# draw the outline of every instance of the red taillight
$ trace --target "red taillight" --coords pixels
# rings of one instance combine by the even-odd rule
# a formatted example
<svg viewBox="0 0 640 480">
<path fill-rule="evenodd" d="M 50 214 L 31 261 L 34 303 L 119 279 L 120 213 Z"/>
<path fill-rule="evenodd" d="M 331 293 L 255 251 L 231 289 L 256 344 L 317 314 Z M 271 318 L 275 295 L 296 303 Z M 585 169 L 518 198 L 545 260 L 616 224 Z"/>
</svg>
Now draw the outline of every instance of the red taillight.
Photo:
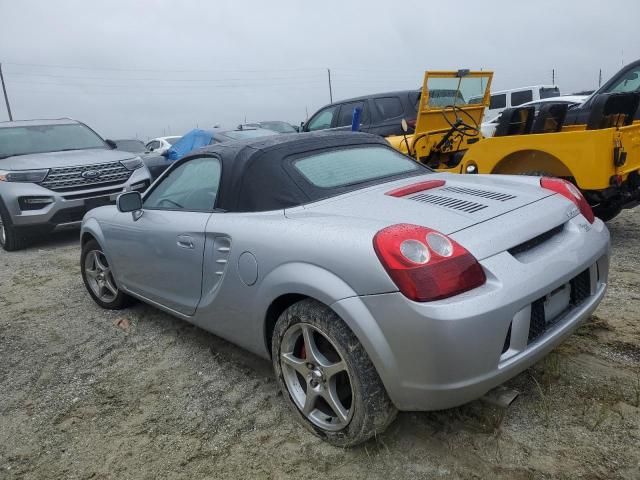
<svg viewBox="0 0 640 480">
<path fill-rule="evenodd" d="M 374 249 L 384 268 L 402 293 L 411 300 L 424 302 L 447 298 L 483 285 L 486 279 L 483 269 L 474 257 L 460 245 L 448 237 L 434 230 L 425 227 L 408 224 L 397 224 L 378 231 L 373 240 Z"/>
<path fill-rule="evenodd" d="M 577 187 L 571 183 L 563 179 L 547 177 L 542 177 L 540 180 L 540 185 L 544 188 L 551 190 L 565 197 L 571 201 L 576 205 L 583 216 L 587 219 L 589 223 L 593 223 L 595 219 L 594 213 L 585 198 Z"/>
<path fill-rule="evenodd" d="M 385 193 L 385 195 L 397 197 L 401 197 L 405 196 L 422 191 L 443 186 L 446 182 L 443 180 L 428 180 L 397 188 L 389 191 Z"/>
</svg>

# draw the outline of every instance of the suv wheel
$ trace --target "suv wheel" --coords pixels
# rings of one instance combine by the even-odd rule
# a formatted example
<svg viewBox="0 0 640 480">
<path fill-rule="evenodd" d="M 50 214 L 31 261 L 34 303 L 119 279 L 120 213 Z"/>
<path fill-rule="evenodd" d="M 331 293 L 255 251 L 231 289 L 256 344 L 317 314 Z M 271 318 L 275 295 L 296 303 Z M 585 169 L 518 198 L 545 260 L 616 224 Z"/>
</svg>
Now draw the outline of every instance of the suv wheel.
<svg viewBox="0 0 640 480">
<path fill-rule="evenodd" d="M 81 256 L 81 272 L 83 281 L 90 295 L 97 304 L 106 309 L 113 309 L 115 310 L 124 308 L 131 303 L 131 298 L 118 288 L 107 260 L 101 247 L 96 240 L 90 240 L 82 247 Z"/>
<path fill-rule="evenodd" d="M 0 246 L 6 251 L 14 251 L 22 249 L 26 246 L 26 240 L 24 236 L 20 234 L 20 233 L 11 222 L 10 218 L 4 211 L 0 203 Z"/>
<path fill-rule="evenodd" d="M 313 300 L 303 300 L 288 308 L 277 321 L 272 338 L 272 361 L 278 383 L 290 408 L 298 420 L 314 434 L 336 446 L 351 446 L 366 441 L 377 433 L 382 433 L 393 420 L 397 412 L 390 400 L 379 376 L 363 347 L 350 329 L 331 309 Z"/>
</svg>

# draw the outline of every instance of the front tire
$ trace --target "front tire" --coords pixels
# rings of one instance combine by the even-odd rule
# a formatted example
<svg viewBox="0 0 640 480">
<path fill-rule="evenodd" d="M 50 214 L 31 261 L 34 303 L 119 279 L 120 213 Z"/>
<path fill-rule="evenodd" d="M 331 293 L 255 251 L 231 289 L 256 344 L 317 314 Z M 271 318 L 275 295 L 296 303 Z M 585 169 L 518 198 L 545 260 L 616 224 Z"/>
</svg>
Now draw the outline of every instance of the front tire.
<svg viewBox="0 0 640 480">
<path fill-rule="evenodd" d="M 27 244 L 27 240 L 13 224 L 8 214 L 5 213 L 2 203 L 0 205 L 0 246 L 6 251 L 10 252 L 19 250 L 25 248 Z"/>
<path fill-rule="evenodd" d="M 379 376 L 363 347 L 350 329 L 331 309 L 316 301 L 309 299 L 297 303 L 288 308 L 277 321 L 272 338 L 272 360 L 277 382 L 290 409 L 299 422 L 315 435 L 336 446 L 346 447 L 361 443 L 384 431 L 396 416 L 397 411 L 391 402 Z"/>
<path fill-rule="evenodd" d="M 107 260 L 102 248 L 96 240 L 91 240 L 82 246 L 81 255 L 81 272 L 83 281 L 88 292 L 95 302 L 103 308 L 107 309 L 118 310 L 126 307 L 131 303 L 132 299 L 118 288 Z"/>
</svg>

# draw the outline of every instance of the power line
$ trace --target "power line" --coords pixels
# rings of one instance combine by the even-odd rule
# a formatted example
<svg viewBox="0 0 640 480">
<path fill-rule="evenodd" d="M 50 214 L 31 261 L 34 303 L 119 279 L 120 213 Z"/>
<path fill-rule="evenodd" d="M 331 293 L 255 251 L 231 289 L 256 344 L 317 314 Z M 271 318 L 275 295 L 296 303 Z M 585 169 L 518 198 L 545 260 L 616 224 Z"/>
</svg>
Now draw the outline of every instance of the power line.
<svg viewBox="0 0 640 480">
<path fill-rule="evenodd" d="M 152 85 L 146 84 L 124 83 L 116 84 L 90 83 L 57 82 L 55 81 L 45 82 L 34 80 L 25 80 L 15 83 L 14 86 L 18 86 L 27 84 L 32 85 L 49 85 L 64 86 L 82 88 L 125 88 L 140 89 L 157 88 L 170 90 L 175 89 L 179 90 L 204 89 L 210 90 L 214 88 L 235 87 L 246 87 L 257 88 L 265 86 L 285 86 L 308 85 L 324 83 L 323 79 L 313 79 L 304 81 L 268 82 L 256 81 L 252 83 L 235 83 L 208 85 Z"/>
<path fill-rule="evenodd" d="M 172 69 L 164 68 L 158 69 L 138 68 L 103 67 L 74 65 L 54 64 L 22 63 L 20 62 L 5 62 L 5 64 L 10 65 L 35 67 L 50 68 L 71 69 L 92 70 L 115 71 L 129 71 L 158 72 L 203 73 L 212 73 L 247 72 L 251 72 L 284 71 L 321 71 L 322 69 L 318 67 L 277 68 L 265 69 L 244 69 L 227 70 L 217 69 L 213 70 L 207 69 L 202 70 L 190 69 Z"/>
<path fill-rule="evenodd" d="M 239 78 L 169 78 L 147 77 L 113 77 L 91 76 L 60 75 L 56 74 L 37 73 L 24 72 L 7 72 L 8 75 L 15 76 L 40 77 L 49 78 L 61 78 L 87 80 L 123 80 L 146 81 L 179 82 L 206 82 L 229 81 L 236 81 L 250 80 L 254 79 L 249 77 Z M 318 75 L 307 75 L 303 76 L 282 76 L 278 77 L 270 76 L 253 77 L 257 80 L 275 80 L 284 79 L 282 80 L 309 79 L 318 78 Z"/>
</svg>

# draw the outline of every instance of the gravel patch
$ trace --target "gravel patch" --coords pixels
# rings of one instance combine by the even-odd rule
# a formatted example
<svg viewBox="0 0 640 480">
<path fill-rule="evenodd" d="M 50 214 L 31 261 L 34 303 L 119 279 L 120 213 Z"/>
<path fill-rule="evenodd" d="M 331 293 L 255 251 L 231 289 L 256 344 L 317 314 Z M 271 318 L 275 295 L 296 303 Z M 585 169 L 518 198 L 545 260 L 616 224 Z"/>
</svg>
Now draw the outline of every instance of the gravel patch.
<svg viewBox="0 0 640 480">
<path fill-rule="evenodd" d="M 77 232 L 56 235 L 26 250 L 12 253 L 0 252 L 0 478 L 40 479 L 211 478 L 473 478 L 524 479 L 539 478 L 640 479 L 640 209 L 625 212 L 609 224 L 613 242 L 610 291 L 590 322 L 538 364 L 507 383 L 521 394 L 506 411 L 479 400 L 444 412 L 402 413 L 384 434 L 357 448 L 335 449 L 312 436 L 292 419 L 276 386 L 269 363 L 217 337 L 140 303 L 122 312 L 107 312 L 96 306 L 85 291 L 80 277 Z"/>
</svg>

